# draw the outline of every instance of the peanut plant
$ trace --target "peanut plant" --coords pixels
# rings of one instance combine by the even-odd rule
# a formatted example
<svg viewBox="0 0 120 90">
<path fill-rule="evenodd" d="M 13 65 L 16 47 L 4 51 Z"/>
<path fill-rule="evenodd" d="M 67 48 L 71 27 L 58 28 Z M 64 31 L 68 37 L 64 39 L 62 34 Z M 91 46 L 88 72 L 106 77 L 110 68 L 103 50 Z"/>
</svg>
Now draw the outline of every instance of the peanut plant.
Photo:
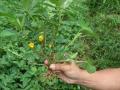
<svg viewBox="0 0 120 90">
<path fill-rule="evenodd" d="M 110 67 L 119 67 L 120 65 L 120 5 L 120 0 L 113 1 L 115 0 L 108 1 L 110 0 L 98 0 L 100 1 L 94 0 L 0 0 L 0 90 L 60 90 L 58 89 L 65 90 L 91 90 L 81 85 L 69 85 L 58 79 L 56 75 L 52 73 L 48 73 L 48 68 L 46 68 L 44 64 L 44 60 L 48 60 L 50 64 L 53 63 L 75 62 L 77 65 L 86 70 L 90 73 L 94 73 L 97 69 L 98 70 Z"/>
</svg>

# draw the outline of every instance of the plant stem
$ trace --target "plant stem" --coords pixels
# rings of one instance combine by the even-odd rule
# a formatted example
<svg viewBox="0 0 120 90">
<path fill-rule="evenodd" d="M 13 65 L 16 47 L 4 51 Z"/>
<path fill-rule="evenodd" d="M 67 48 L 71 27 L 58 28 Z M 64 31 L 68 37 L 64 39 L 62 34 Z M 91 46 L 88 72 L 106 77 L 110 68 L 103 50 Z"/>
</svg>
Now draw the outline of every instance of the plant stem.
<svg viewBox="0 0 120 90">
<path fill-rule="evenodd" d="M 18 54 L 18 53 L 13 51 L 9 49 L 6 50 L 17 56 L 21 58 L 23 58 L 23 56 Z"/>
<path fill-rule="evenodd" d="M 83 61 L 71 60 L 67 59 L 69 60 L 61 60 L 56 62 L 59 63 L 66 63 L 75 62 L 77 64 L 86 62 L 87 61 Z"/>
<path fill-rule="evenodd" d="M 68 43 L 68 44 L 65 48 L 65 49 L 74 44 L 75 40 L 82 34 L 79 32 L 78 32 L 70 43 Z"/>
</svg>

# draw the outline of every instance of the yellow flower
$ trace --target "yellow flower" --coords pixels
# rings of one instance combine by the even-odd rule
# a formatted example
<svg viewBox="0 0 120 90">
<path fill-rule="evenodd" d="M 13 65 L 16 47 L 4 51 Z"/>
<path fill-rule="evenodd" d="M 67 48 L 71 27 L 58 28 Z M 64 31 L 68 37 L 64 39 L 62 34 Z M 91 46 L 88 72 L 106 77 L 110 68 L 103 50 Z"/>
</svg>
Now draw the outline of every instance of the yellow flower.
<svg viewBox="0 0 120 90">
<path fill-rule="evenodd" d="M 29 48 L 34 48 L 35 46 L 33 42 L 31 42 L 28 44 Z"/>
<path fill-rule="evenodd" d="M 42 42 L 44 40 L 44 36 L 42 35 L 39 36 L 39 41 Z"/>
<path fill-rule="evenodd" d="M 52 44 L 49 44 L 49 48 L 53 47 L 52 46 Z"/>
</svg>

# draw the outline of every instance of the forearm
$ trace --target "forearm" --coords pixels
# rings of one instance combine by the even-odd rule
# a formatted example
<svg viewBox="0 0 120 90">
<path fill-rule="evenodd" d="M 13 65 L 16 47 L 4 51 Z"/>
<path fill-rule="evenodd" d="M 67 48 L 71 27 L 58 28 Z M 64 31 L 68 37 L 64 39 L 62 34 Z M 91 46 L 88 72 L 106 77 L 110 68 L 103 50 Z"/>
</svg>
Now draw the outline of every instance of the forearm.
<svg viewBox="0 0 120 90">
<path fill-rule="evenodd" d="M 119 79 L 120 75 L 120 68 L 118 69 L 109 69 L 98 71 L 92 74 L 89 74 L 87 71 L 83 70 L 81 71 L 80 69 L 80 73 L 79 76 L 80 74 L 79 83 L 80 84 L 84 85 L 93 89 L 100 90 L 120 90 L 120 77 Z"/>
</svg>

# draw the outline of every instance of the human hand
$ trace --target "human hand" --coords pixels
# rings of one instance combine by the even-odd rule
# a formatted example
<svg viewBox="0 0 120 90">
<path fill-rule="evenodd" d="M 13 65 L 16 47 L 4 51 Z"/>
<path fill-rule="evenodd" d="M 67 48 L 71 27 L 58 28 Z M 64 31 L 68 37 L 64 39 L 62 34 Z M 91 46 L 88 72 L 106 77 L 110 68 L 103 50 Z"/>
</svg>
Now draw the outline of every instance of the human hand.
<svg viewBox="0 0 120 90">
<path fill-rule="evenodd" d="M 50 70 L 58 75 L 58 77 L 62 79 L 64 81 L 70 84 L 80 84 L 96 90 L 120 90 L 120 79 L 118 78 L 120 74 L 120 68 L 116 69 L 108 69 L 97 71 L 96 72 L 91 74 L 89 73 L 85 70 L 80 69 L 75 63 L 72 63 L 74 62 L 67 64 L 69 63 L 55 64 L 51 64 L 49 67 L 49 63 L 46 59 L 44 63 L 46 64 L 49 69 Z"/>
<path fill-rule="evenodd" d="M 70 84 L 78 84 L 80 81 L 80 77 L 82 77 L 82 75 L 84 71 L 85 70 L 80 69 L 74 62 L 70 63 L 65 63 L 59 64 L 61 63 L 57 64 L 52 64 L 49 66 L 48 66 L 49 64 L 48 60 L 45 60 L 44 64 L 45 62 L 45 65 L 47 65 L 50 70 L 58 75 L 59 78 L 66 82 Z"/>
</svg>

